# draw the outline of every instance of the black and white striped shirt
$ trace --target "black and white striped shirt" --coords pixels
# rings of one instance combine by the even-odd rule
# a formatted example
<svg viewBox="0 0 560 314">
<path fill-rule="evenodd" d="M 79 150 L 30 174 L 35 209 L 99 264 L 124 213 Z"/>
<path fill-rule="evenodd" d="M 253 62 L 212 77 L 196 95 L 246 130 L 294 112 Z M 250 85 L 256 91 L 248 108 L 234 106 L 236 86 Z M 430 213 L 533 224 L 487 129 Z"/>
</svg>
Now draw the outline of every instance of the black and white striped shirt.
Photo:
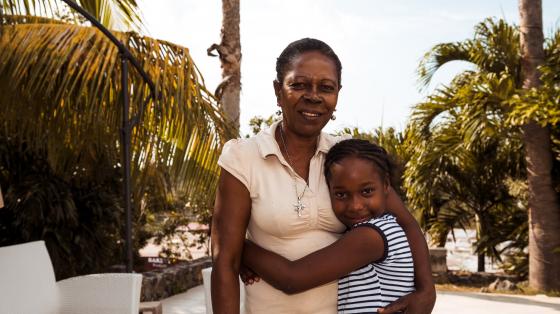
<svg viewBox="0 0 560 314">
<path fill-rule="evenodd" d="M 338 285 L 338 313 L 377 313 L 378 308 L 384 307 L 402 296 L 414 291 L 414 274 L 413 261 L 409 245 L 405 234 L 393 215 L 386 213 L 381 216 L 351 227 L 370 227 L 378 231 L 383 239 L 385 250 L 382 258 L 359 269 L 340 279 Z"/>
</svg>

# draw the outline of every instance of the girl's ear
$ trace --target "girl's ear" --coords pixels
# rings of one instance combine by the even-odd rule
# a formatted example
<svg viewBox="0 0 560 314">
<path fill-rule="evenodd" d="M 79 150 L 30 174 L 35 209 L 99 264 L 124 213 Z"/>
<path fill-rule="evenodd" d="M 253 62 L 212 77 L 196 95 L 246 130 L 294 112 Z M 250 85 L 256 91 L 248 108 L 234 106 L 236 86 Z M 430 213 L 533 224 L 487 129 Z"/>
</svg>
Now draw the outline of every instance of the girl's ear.
<svg viewBox="0 0 560 314">
<path fill-rule="evenodd" d="M 391 187 L 391 182 L 389 176 L 386 176 L 385 178 L 384 191 L 385 195 L 388 195 L 389 189 L 390 185 Z"/>
</svg>

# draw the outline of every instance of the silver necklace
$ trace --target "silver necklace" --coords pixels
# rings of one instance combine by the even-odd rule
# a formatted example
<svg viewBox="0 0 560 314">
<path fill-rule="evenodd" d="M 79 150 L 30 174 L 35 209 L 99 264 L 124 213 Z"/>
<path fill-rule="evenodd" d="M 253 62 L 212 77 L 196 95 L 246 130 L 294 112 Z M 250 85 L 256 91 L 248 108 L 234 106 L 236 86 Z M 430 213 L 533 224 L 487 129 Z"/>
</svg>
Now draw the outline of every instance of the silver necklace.
<svg viewBox="0 0 560 314">
<path fill-rule="evenodd" d="M 297 201 L 294 205 L 293 203 L 294 209 L 297 213 L 298 217 L 301 217 L 303 209 L 307 206 L 302 202 L 302 199 L 304 195 L 307 188 L 307 183 L 301 193 L 302 194 L 299 194 L 297 185 L 297 181 L 294 175 L 292 175 L 292 177 L 296 194 Z M 288 152 L 283 132 L 283 124 L 279 124 L 280 130 L 280 135 L 283 147 L 287 157 L 289 165 L 294 169 L 294 165 Z"/>
</svg>

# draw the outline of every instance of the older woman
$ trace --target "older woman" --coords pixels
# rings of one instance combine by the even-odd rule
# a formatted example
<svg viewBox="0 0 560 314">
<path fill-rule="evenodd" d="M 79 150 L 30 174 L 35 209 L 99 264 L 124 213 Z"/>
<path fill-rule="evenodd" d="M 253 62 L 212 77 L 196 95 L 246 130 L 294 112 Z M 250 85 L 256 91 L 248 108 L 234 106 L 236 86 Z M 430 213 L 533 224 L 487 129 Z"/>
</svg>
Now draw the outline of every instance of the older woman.
<svg viewBox="0 0 560 314">
<path fill-rule="evenodd" d="M 341 139 L 321 132 L 328 121 L 333 118 L 341 85 L 341 64 L 338 57 L 328 45 L 316 39 L 305 38 L 294 42 L 287 46 L 277 60 L 276 68 L 277 76 L 273 83 L 277 101 L 283 115 L 282 121 L 252 138 L 232 140 L 225 145 L 219 163 L 222 168 L 216 200 L 212 228 L 212 248 L 214 260 L 212 276 L 212 305 L 215 313 L 237 313 L 239 308 L 239 286 L 238 277 L 244 240 L 246 236 L 261 247 L 279 254 L 291 260 L 297 259 L 334 242 L 345 229 L 332 212 L 328 189 L 323 174 L 323 163 L 325 155 L 331 146 Z M 287 295 L 261 281 L 247 287 L 245 304 L 247 313 L 337 313 L 337 283 L 333 282 L 295 295 Z M 388 205 L 407 235 L 415 262 L 416 291 L 385 309 L 388 313 L 406 308 L 412 313 L 429 313 L 435 301 L 435 293 L 429 265 L 427 247 L 419 227 L 396 194 L 391 189 Z"/>
</svg>

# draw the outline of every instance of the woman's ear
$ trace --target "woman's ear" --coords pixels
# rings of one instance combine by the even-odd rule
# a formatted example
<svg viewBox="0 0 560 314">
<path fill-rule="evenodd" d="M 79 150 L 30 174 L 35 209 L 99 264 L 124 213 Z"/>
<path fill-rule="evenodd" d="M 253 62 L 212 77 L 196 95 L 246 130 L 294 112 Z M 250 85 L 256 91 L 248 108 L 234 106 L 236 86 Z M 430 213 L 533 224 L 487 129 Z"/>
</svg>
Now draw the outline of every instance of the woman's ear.
<svg viewBox="0 0 560 314">
<path fill-rule="evenodd" d="M 278 105 L 280 100 L 281 90 L 282 85 L 278 80 L 274 80 L 273 83 L 273 85 L 277 101 Z"/>
</svg>

